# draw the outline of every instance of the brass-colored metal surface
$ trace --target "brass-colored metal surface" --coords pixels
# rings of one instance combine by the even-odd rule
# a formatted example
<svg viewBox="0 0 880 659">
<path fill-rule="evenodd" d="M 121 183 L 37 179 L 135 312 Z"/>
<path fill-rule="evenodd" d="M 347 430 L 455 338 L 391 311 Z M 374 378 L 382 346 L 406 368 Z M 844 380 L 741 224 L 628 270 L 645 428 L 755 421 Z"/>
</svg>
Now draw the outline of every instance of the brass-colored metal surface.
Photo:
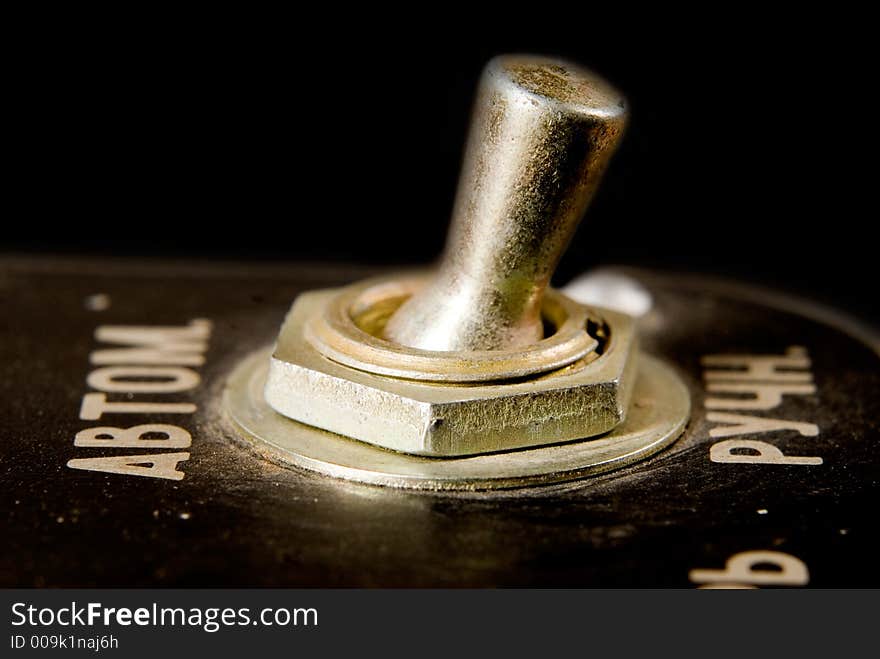
<svg viewBox="0 0 880 659">
<path fill-rule="evenodd" d="M 478 351 L 529 346 L 543 338 L 541 315 L 542 299 L 553 272 L 594 193 L 623 132 L 626 119 L 625 100 L 612 86 L 591 72 L 567 62 L 535 56 L 501 56 L 488 63 L 481 81 L 445 254 L 434 281 L 405 303 L 387 322 L 386 338 L 399 344 L 430 351 Z"/>
<path fill-rule="evenodd" d="M 265 377 L 265 404 L 289 419 L 411 456 L 460 457 L 545 446 L 602 435 L 625 421 L 637 367 L 638 350 L 633 318 L 616 312 L 584 306 L 549 288 L 550 278 L 596 188 L 623 131 L 626 115 L 622 96 L 599 77 L 570 63 L 534 56 L 507 56 L 494 59 L 484 70 L 445 256 L 438 271 L 430 277 L 397 276 L 359 283 L 340 290 L 308 292 L 296 300 L 282 328 Z"/>
<path fill-rule="evenodd" d="M 394 343 L 381 338 L 387 318 L 407 299 L 422 288 L 426 282 L 423 277 L 385 277 L 355 284 L 341 290 L 310 318 L 305 327 L 304 337 L 320 354 L 349 367 L 385 376 L 437 382 L 486 382 L 518 378 L 558 369 L 583 359 L 595 359 L 599 342 L 588 334 L 587 328 L 590 321 L 599 326 L 603 321 L 596 315 L 591 319 L 587 308 L 552 290 L 547 290 L 542 311 L 544 323 L 552 328 L 549 337 L 518 349 L 450 352 L 426 351 Z"/>
<path fill-rule="evenodd" d="M 610 329 L 610 339 L 601 356 L 593 361 L 584 359 L 542 375 L 499 382 L 458 383 L 421 381 L 382 376 L 345 366 L 322 355 L 305 339 L 305 328 L 311 318 L 320 313 L 337 297 L 338 290 L 308 292 L 298 297 L 286 319 L 272 356 L 264 396 L 269 406 L 289 418 L 393 450 L 422 455 L 447 456 L 493 452 L 579 439 L 607 432 L 624 419 L 636 369 L 637 348 L 632 319 L 621 313 L 595 309 Z"/>
<path fill-rule="evenodd" d="M 563 482 L 612 470 L 648 457 L 672 443 L 685 428 L 690 410 L 690 396 L 684 384 L 671 370 L 656 359 L 644 356 L 640 359 L 629 416 L 613 432 L 596 438 L 541 447 L 484 455 L 437 459 L 404 454 L 376 447 L 296 422 L 275 413 L 263 399 L 269 351 L 261 350 L 242 362 L 228 380 L 224 396 L 224 407 L 240 432 L 260 454 L 276 462 L 303 468 L 339 478 L 380 485 L 427 490 L 471 490 L 504 489 Z M 385 433 L 392 437 L 397 428 L 387 426 Z"/>
</svg>

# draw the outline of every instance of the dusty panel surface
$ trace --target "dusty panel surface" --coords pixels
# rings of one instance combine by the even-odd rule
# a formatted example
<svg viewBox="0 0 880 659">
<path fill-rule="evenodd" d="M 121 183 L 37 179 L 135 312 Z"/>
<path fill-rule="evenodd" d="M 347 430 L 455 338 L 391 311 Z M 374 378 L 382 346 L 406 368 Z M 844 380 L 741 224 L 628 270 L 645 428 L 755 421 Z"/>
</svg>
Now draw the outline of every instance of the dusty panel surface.
<svg viewBox="0 0 880 659">
<path fill-rule="evenodd" d="M 876 512 L 880 489 L 880 361 L 876 352 L 835 325 L 780 306 L 779 301 L 702 280 L 685 280 L 635 273 L 654 296 L 655 308 L 642 322 L 642 345 L 677 369 L 692 390 L 692 422 L 679 442 L 643 463 L 577 483 L 501 493 L 431 494 L 353 484 L 277 465 L 260 458 L 238 440 L 219 403 L 226 378 L 242 357 L 272 342 L 292 299 L 299 291 L 344 284 L 372 273 L 355 268 L 98 263 L 33 259 L 0 265 L 0 296 L 5 310 L 0 329 L 3 446 L 0 450 L 0 515 L 4 545 L 0 566 L 0 584 L 8 586 L 214 586 L 695 586 L 692 570 L 722 569 L 732 556 L 753 551 L 782 552 L 807 566 L 810 586 L 878 586 Z M 100 393 L 95 352 L 118 347 L 96 338 L 98 328 L 110 326 L 186 326 L 198 318 L 212 323 L 202 364 L 185 366 L 200 377 L 196 386 L 172 393 L 105 393 L 110 403 L 194 405 L 194 412 L 105 412 L 99 419 L 81 418 L 84 395 Z M 786 394 L 772 410 L 707 409 L 707 397 L 749 398 L 706 389 L 706 355 L 799 355 L 802 347 L 812 364 L 791 372 L 807 374 L 813 393 Z M 122 428 L 152 424 L 175 425 L 191 436 L 190 447 L 108 448 L 74 445 L 77 435 L 97 426 Z M 764 464 L 712 461 L 712 447 L 726 440 L 762 441 L 786 455 L 821 459 L 821 464 Z M 182 479 L 145 477 L 132 472 L 152 463 L 131 463 L 123 474 L 98 470 L 114 463 L 95 459 L 188 453 L 175 467 Z M 803 424 L 773 431 L 726 435 L 719 413 Z"/>
</svg>

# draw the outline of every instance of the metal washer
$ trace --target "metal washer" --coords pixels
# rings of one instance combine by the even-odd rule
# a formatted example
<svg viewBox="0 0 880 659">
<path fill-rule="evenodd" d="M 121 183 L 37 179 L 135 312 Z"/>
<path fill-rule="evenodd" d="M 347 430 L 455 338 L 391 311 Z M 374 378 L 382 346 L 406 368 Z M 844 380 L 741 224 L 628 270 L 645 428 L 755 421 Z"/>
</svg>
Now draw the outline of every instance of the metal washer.
<svg viewBox="0 0 880 659">
<path fill-rule="evenodd" d="M 318 352 L 332 360 L 354 369 L 392 377 L 433 382 L 484 382 L 518 378 L 559 369 L 585 358 L 594 360 L 598 341 L 589 335 L 587 329 L 588 321 L 602 322 L 598 315 L 553 289 L 547 289 L 544 294 L 542 317 L 555 327 L 549 336 L 528 347 L 501 350 L 454 352 L 434 352 L 401 345 L 382 339 L 387 317 L 377 321 L 382 314 L 375 312 L 383 307 L 390 316 L 407 300 L 424 288 L 425 276 L 392 276 L 374 278 L 347 286 L 326 297 L 317 313 L 313 313 L 304 328 L 306 341 Z M 354 319 L 355 315 L 371 317 L 370 328 L 361 327 Z M 397 303 L 389 308 L 392 301 Z"/>
<path fill-rule="evenodd" d="M 686 387 L 668 366 L 644 354 L 640 355 L 639 372 L 627 418 L 618 428 L 600 437 L 537 448 L 457 458 L 429 458 L 394 452 L 296 422 L 276 413 L 262 398 L 271 349 L 262 349 L 243 360 L 230 375 L 224 395 L 224 408 L 242 436 L 261 454 L 274 462 L 306 469 L 342 479 L 401 488 L 425 490 L 480 490 L 503 489 L 564 482 L 613 470 L 646 458 L 672 443 L 684 431 L 690 412 L 690 396 Z"/>
</svg>

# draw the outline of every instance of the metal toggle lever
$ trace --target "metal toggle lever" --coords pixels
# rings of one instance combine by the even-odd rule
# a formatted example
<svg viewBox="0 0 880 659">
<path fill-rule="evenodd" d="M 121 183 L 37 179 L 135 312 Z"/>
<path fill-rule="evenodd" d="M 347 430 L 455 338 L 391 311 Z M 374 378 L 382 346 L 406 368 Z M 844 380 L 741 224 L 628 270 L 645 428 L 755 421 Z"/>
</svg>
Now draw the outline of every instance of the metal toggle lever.
<svg viewBox="0 0 880 659">
<path fill-rule="evenodd" d="M 545 338 L 541 314 L 543 296 L 557 264 L 582 217 L 621 138 L 626 120 L 625 99 L 603 79 L 573 64 L 543 57 L 514 55 L 494 58 L 483 72 L 446 250 L 437 275 L 393 315 L 385 328 L 385 338 L 404 345 L 434 351 L 489 350 L 527 346 Z"/>
</svg>

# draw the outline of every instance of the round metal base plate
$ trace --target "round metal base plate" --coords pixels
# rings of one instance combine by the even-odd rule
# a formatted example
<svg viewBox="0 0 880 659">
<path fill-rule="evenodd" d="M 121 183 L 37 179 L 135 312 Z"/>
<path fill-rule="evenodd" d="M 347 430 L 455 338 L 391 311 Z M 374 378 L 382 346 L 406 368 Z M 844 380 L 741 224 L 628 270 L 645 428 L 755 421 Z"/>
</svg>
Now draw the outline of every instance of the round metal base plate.
<svg viewBox="0 0 880 659">
<path fill-rule="evenodd" d="M 394 452 L 299 423 L 280 415 L 266 404 L 263 395 L 270 350 L 260 350 L 242 361 L 229 378 L 224 396 L 225 408 L 240 432 L 260 454 L 277 463 L 294 466 L 349 480 L 396 487 L 429 490 L 478 490 L 511 488 L 563 482 L 616 469 L 650 456 L 673 442 L 684 431 L 690 412 L 690 396 L 685 386 L 669 367 L 643 353 L 640 357 L 639 372 L 626 421 L 608 434 L 579 441 L 536 448 L 457 458 L 428 458 Z"/>
</svg>

